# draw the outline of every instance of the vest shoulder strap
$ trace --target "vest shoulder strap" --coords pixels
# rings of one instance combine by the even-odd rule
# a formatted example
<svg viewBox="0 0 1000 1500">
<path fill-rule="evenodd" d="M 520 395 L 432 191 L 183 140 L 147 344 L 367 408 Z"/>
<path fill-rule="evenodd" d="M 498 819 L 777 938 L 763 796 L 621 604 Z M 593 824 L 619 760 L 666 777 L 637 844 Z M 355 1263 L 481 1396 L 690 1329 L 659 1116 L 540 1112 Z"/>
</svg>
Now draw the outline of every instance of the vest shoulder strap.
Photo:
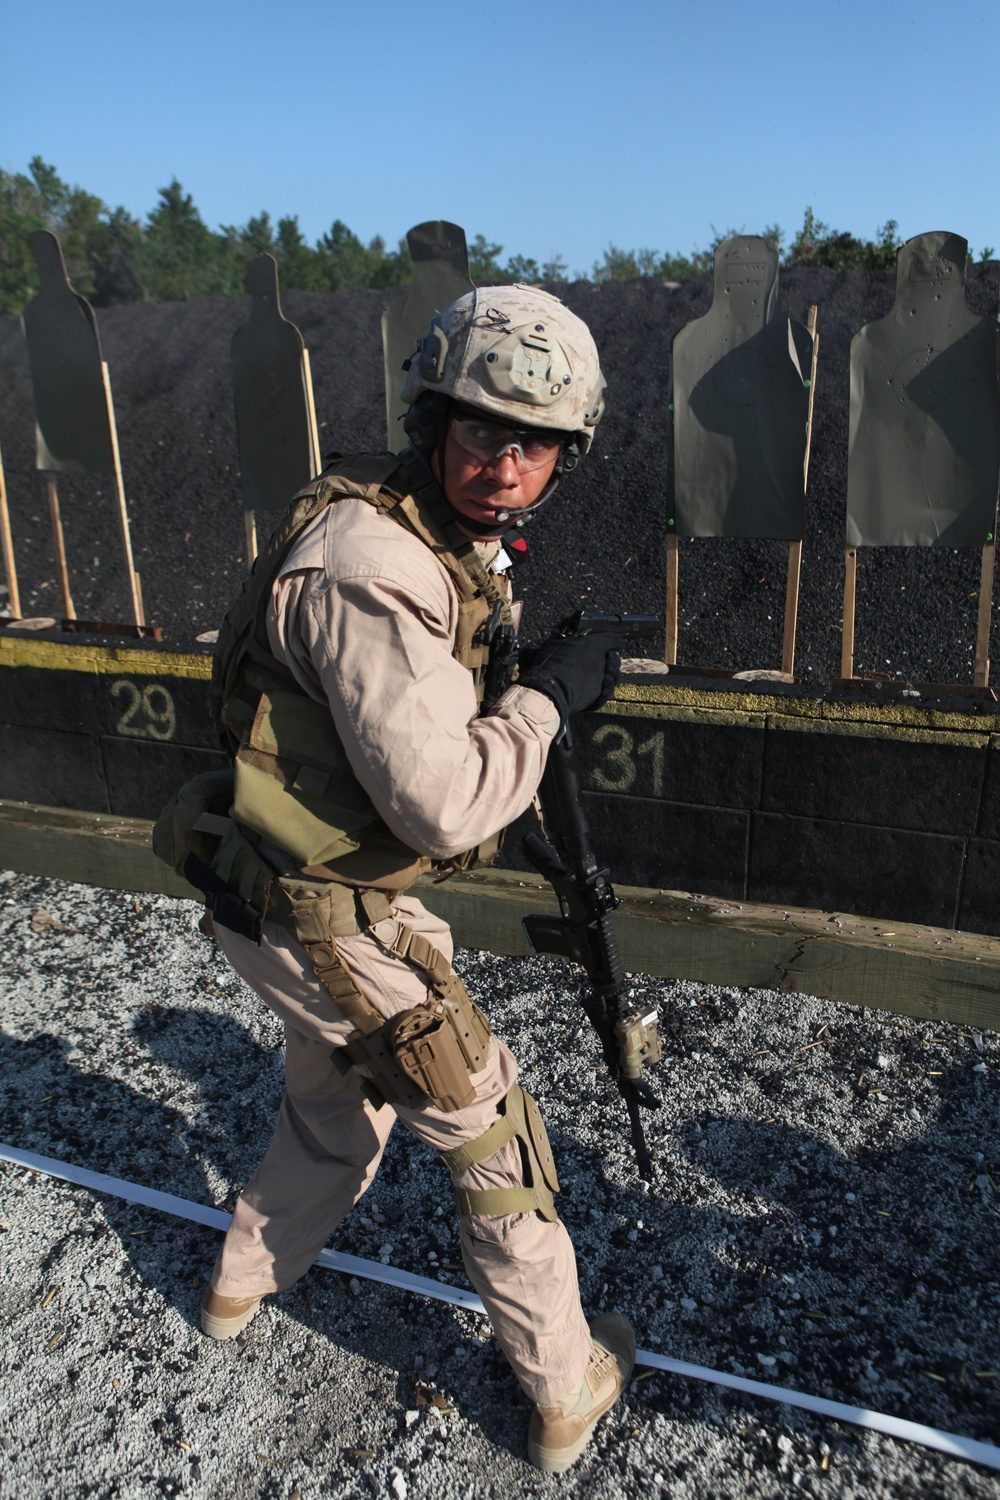
<svg viewBox="0 0 1000 1500">
<path fill-rule="evenodd" d="M 352 495 L 374 504 L 384 482 L 400 464 L 396 454 L 332 455 L 326 469 L 293 497 L 288 510 L 258 558 L 223 621 L 215 651 L 208 707 L 225 745 L 233 751 L 236 741 L 235 728 L 224 721 L 223 709 L 244 682 L 257 689 L 278 686 L 295 689 L 294 677 L 271 653 L 266 630 L 266 609 L 275 581 L 297 538 L 330 504 Z"/>
<path fill-rule="evenodd" d="M 364 500 L 421 539 L 446 569 L 459 597 L 462 617 L 454 654 L 472 669 L 481 664 L 470 659 L 471 644 L 494 612 L 506 623 L 510 620 L 510 606 L 498 584 L 482 562 L 472 542 L 459 532 L 453 514 L 434 478 L 412 454 L 379 454 L 333 455 L 324 471 L 294 496 L 287 513 L 256 562 L 239 595 L 225 617 L 216 647 L 209 710 L 230 750 L 234 748 L 234 726 L 226 724 L 222 710 L 244 683 L 261 691 L 273 686 L 295 689 L 293 675 L 272 656 L 267 635 L 267 604 L 279 573 L 301 532 L 330 505 L 348 498 Z"/>
<path fill-rule="evenodd" d="M 436 481 L 412 454 L 407 452 L 399 456 L 398 462 L 405 484 L 397 493 L 387 488 L 381 503 L 393 518 L 419 536 L 431 549 L 446 568 L 455 584 L 462 602 L 482 597 L 490 611 L 499 601 L 502 619 L 507 623 L 510 617 L 509 607 L 495 579 L 480 559 L 473 542 L 459 531 L 453 513 Z"/>
</svg>

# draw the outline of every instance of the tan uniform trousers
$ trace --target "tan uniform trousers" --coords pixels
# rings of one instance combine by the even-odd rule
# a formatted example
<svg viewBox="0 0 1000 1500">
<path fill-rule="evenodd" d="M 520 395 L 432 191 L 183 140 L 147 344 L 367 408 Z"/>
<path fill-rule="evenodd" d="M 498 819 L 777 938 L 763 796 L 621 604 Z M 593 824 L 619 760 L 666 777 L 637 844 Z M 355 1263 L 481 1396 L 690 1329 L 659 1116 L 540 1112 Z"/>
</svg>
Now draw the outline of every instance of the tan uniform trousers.
<svg viewBox="0 0 1000 1500">
<path fill-rule="evenodd" d="M 477 1097 L 470 1107 L 453 1113 L 384 1105 L 378 1111 L 364 1098 L 353 1070 L 344 1077 L 330 1060 L 330 1053 L 353 1029 L 315 975 L 305 950 L 285 928 L 266 921 L 261 947 L 219 927 L 218 938 L 234 968 L 285 1023 L 286 1089 L 270 1149 L 240 1197 L 213 1272 L 212 1287 L 223 1296 L 245 1298 L 285 1289 L 307 1270 L 337 1225 L 372 1182 L 396 1115 L 422 1141 L 436 1151 L 446 1151 L 479 1138 L 497 1118 L 497 1107 L 517 1079 L 517 1064 L 511 1052 L 494 1037 L 490 1040 L 487 1066 L 473 1078 Z M 582 1382 L 592 1344 L 580 1303 L 574 1252 L 565 1228 L 532 1212 L 494 1217 L 461 1217 L 460 1236 L 464 1266 L 490 1317 L 497 1338 L 529 1401 L 554 1405 Z M 378 938 L 391 943 L 397 924 L 392 917 L 357 936 L 338 939 L 338 947 L 365 997 L 387 1018 L 425 1000 L 428 986 L 420 970 L 388 953 Z M 523 1182 L 519 1145 L 512 1140 L 487 1161 L 457 1174 L 455 1184 L 470 1191 L 521 1186 Z M 450 929 L 413 898 L 400 897 L 392 911 L 451 958 Z M 451 1199 L 450 1174 L 442 1163 L 442 1199 Z"/>
</svg>

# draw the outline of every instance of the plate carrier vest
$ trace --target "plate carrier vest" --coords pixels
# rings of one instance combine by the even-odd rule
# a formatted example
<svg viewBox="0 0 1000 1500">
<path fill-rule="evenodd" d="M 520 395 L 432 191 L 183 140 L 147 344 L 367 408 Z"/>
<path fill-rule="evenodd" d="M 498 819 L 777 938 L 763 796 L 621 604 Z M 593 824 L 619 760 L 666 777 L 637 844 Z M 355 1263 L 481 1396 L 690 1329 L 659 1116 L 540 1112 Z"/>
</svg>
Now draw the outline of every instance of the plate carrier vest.
<svg viewBox="0 0 1000 1500">
<path fill-rule="evenodd" d="M 286 851 L 303 875 L 354 885 L 401 891 L 430 867 L 431 859 L 407 847 L 390 832 L 355 777 L 327 709 L 301 690 L 290 671 L 272 655 L 265 621 L 274 583 L 299 535 L 329 506 L 345 499 L 361 499 L 416 535 L 444 565 L 460 601 L 453 657 L 471 672 L 481 704 L 490 652 L 490 637 L 498 624 L 511 625 L 508 581 L 488 571 L 471 541 L 460 533 L 449 505 L 431 475 L 412 454 L 339 457 L 298 494 L 224 620 L 215 653 L 209 706 L 225 747 L 234 755 L 236 783 L 232 814 L 239 825 Z M 500 834 L 490 844 L 455 857 L 448 865 L 459 870 L 491 861 L 499 846 Z"/>
</svg>

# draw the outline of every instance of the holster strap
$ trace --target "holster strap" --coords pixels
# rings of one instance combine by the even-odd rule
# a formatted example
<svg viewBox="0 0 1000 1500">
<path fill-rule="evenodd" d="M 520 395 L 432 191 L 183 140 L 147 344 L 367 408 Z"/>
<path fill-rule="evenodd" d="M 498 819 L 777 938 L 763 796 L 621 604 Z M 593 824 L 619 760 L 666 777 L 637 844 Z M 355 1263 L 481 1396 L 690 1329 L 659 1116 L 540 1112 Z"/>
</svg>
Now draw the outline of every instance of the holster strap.
<svg viewBox="0 0 1000 1500">
<path fill-rule="evenodd" d="M 403 923 L 399 923 L 396 937 L 388 946 L 395 955 L 412 963 L 426 973 L 433 987 L 439 991 L 453 976 L 453 971 L 445 955 L 424 936 L 415 932 Z"/>
<path fill-rule="evenodd" d="M 529 1185 L 510 1188 L 479 1190 L 455 1189 L 456 1204 L 459 1215 L 490 1217 L 536 1212 L 551 1223 L 559 1220 L 553 1197 L 559 1186 L 551 1151 L 538 1107 L 532 1097 L 515 1084 L 503 1102 L 504 1113 L 484 1134 L 467 1145 L 439 1154 L 453 1173 L 487 1160 L 511 1139 L 518 1138 L 525 1170 L 529 1177 Z"/>
<path fill-rule="evenodd" d="M 469 1079 L 485 1065 L 490 1030 L 443 953 L 424 937 L 394 919 L 391 940 L 374 933 L 386 951 L 417 966 L 427 975 L 434 998 L 386 1021 L 363 994 L 338 949 L 337 937 L 375 928 L 393 914 L 388 893 L 376 888 L 316 887 L 284 877 L 280 884 L 290 903 L 290 923 L 309 956 L 316 975 L 356 1033 L 336 1052 L 335 1063 L 363 1066 L 371 1076 L 361 1083 L 371 1101 L 416 1108 L 429 1102 L 445 1112 L 468 1106 L 475 1094 Z M 498 1138 L 489 1155 L 503 1143 Z"/>
<path fill-rule="evenodd" d="M 380 1030 L 385 1020 L 362 994 L 349 970 L 337 950 L 336 940 L 332 936 L 324 942 L 304 944 L 318 978 L 346 1018 L 367 1037 Z"/>
<path fill-rule="evenodd" d="M 452 1173 L 456 1174 L 470 1166 L 479 1164 L 495 1154 L 516 1135 L 515 1128 L 505 1114 L 497 1119 L 484 1134 L 470 1143 L 439 1154 Z"/>
<path fill-rule="evenodd" d="M 456 1203 L 459 1215 L 490 1217 L 535 1212 L 540 1208 L 536 1189 L 528 1187 L 474 1191 L 455 1189 Z"/>
</svg>

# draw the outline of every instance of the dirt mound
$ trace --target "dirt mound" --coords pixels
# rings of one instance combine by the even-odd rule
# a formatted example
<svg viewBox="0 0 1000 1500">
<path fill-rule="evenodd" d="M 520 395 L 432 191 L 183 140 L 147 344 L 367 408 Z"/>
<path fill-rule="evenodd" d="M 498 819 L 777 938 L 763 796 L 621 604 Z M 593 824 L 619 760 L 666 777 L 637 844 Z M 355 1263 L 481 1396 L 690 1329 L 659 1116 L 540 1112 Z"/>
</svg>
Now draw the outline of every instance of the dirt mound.
<svg viewBox="0 0 1000 1500">
<path fill-rule="evenodd" d="M 150 620 L 182 641 L 216 625 L 246 566 L 229 359 L 231 333 L 248 317 L 249 299 L 113 307 L 98 314 L 105 356 L 110 365 L 136 558 Z M 564 299 L 593 329 L 609 384 L 608 410 L 590 457 L 529 532 L 530 554 L 518 567 L 517 585 L 527 602 L 527 633 L 532 636 L 584 601 L 596 608 L 663 612 L 666 513 L 665 437 L 671 341 L 679 329 L 711 306 L 711 279 L 699 278 L 674 287 L 650 281 L 567 287 Z M 862 325 L 887 313 L 893 298 L 893 274 L 798 269 L 781 276 L 778 306 L 804 321 L 810 303 L 817 303 L 820 346 L 796 670 L 821 682 L 838 675 L 846 481 L 850 339 Z M 970 552 L 876 549 L 862 553 L 858 589 L 857 668 L 942 680 L 971 680 L 979 557 Z M 680 658 L 693 663 L 740 669 L 779 665 L 787 549 L 780 543 L 682 541 L 680 556 Z M 380 319 L 385 293 L 288 293 L 283 305 L 309 346 L 324 451 L 384 446 Z M 0 429 L 24 613 L 60 613 L 43 481 L 33 468 L 33 420 L 25 345 L 17 319 L 0 318 Z M 125 619 L 127 595 L 109 481 L 66 476 L 60 482 L 75 604 L 81 616 Z M 967 296 L 975 311 L 996 313 L 998 265 L 971 267 Z"/>
</svg>

